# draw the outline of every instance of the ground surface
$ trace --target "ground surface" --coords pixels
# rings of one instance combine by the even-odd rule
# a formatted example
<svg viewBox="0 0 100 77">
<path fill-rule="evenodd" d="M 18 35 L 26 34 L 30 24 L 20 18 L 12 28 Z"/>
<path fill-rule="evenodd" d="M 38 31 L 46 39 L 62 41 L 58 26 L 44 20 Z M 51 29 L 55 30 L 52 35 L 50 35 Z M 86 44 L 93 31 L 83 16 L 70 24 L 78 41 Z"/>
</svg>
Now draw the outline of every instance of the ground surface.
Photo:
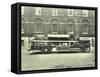
<svg viewBox="0 0 100 77">
<path fill-rule="evenodd" d="M 21 62 L 22 70 L 32 70 L 47 69 L 64 68 L 68 68 L 83 67 L 89 67 L 94 66 L 95 63 L 94 62 L 95 58 L 94 57 L 95 53 L 93 52 L 95 51 L 94 48 L 91 48 L 91 49 L 90 53 L 57 53 L 43 54 L 38 53 L 36 54 L 32 53 L 34 54 L 29 54 L 29 51 L 26 50 L 28 49 L 22 48 L 22 53 L 21 58 L 22 64 Z"/>
</svg>

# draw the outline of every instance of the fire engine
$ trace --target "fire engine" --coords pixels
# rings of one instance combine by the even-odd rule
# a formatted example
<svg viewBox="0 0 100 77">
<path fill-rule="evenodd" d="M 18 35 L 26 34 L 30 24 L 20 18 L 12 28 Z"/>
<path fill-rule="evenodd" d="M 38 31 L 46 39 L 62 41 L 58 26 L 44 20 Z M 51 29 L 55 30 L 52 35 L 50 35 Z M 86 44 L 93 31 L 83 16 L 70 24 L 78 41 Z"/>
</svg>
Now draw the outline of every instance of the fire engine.
<svg viewBox="0 0 100 77">
<path fill-rule="evenodd" d="M 90 50 L 90 40 L 86 40 L 74 39 L 76 38 L 71 35 L 65 34 L 49 34 L 46 36 L 42 34 L 38 34 L 40 35 L 35 35 L 31 41 L 30 42 L 30 46 L 28 50 L 29 50 L 29 51 L 34 53 L 35 52 L 45 53 L 60 52 L 89 52 Z"/>
</svg>

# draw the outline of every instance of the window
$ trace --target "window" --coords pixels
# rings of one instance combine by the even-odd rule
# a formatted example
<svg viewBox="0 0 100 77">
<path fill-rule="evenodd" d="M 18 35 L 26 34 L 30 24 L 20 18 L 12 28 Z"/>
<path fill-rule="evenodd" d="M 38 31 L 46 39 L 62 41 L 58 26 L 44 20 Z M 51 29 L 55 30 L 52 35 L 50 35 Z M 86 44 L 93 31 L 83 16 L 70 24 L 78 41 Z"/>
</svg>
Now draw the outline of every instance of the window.
<svg viewBox="0 0 100 77">
<path fill-rule="evenodd" d="M 53 26 L 53 32 L 57 32 L 57 24 L 52 24 Z"/>
<path fill-rule="evenodd" d="M 83 26 L 83 34 L 88 34 L 88 26 L 89 25 L 85 24 Z"/>
<path fill-rule="evenodd" d="M 88 34 L 88 31 L 89 21 L 86 19 L 82 21 L 82 34 Z"/>
<path fill-rule="evenodd" d="M 72 24 L 68 24 L 68 32 L 69 34 L 73 34 L 73 25 Z"/>
<path fill-rule="evenodd" d="M 52 16 L 58 16 L 58 9 L 52 9 Z"/>
<path fill-rule="evenodd" d="M 73 34 L 74 24 L 74 20 L 70 19 L 67 21 L 67 30 L 68 34 Z"/>
<path fill-rule="evenodd" d="M 41 8 L 40 7 L 36 7 L 35 10 L 35 15 L 41 15 Z"/>
<path fill-rule="evenodd" d="M 68 9 L 68 16 L 73 16 L 73 9 Z"/>
<path fill-rule="evenodd" d="M 42 32 L 42 19 L 38 18 L 35 18 L 34 20 L 35 30 L 36 34 L 38 32 Z"/>
<path fill-rule="evenodd" d="M 52 27 L 52 31 L 53 33 L 57 33 L 58 31 L 58 23 L 59 23 L 58 19 L 52 19 L 51 21 Z"/>
<path fill-rule="evenodd" d="M 22 5 L 21 10 L 21 15 L 24 15 L 24 7 Z"/>
<path fill-rule="evenodd" d="M 83 17 L 88 17 L 88 10 L 83 10 Z"/>
<path fill-rule="evenodd" d="M 36 32 L 41 32 L 41 24 L 42 23 L 38 24 L 39 23 L 35 24 L 36 30 Z"/>
</svg>

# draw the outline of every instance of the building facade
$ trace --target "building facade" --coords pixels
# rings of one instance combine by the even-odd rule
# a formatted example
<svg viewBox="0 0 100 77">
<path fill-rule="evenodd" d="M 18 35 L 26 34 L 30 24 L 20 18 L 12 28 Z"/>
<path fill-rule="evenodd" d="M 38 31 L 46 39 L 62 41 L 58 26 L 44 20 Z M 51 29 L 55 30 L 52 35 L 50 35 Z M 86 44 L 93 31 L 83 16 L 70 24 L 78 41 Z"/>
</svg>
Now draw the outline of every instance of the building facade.
<svg viewBox="0 0 100 77">
<path fill-rule="evenodd" d="M 54 33 L 57 34 L 74 34 L 74 35 L 78 34 L 82 37 L 94 37 L 95 35 L 95 11 L 91 10 L 81 9 L 71 9 L 67 8 L 69 9 L 59 8 L 54 8 L 38 7 L 22 7 L 21 10 L 21 33 L 23 37 L 33 36 L 35 34 L 41 33 L 45 34 L 45 35 Z"/>
</svg>

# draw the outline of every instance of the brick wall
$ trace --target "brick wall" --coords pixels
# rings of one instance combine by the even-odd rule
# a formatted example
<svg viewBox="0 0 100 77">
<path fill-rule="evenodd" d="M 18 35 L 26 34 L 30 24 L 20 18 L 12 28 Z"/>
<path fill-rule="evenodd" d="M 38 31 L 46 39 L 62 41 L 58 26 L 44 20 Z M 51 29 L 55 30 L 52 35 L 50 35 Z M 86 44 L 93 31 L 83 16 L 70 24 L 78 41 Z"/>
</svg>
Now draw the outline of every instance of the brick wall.
<svg viewBox="0 0 100 77">
<path fill-rule="evenodd" d="M 83 17 L 82 14 L 82 10 L 78 9 L 74 9 L 73 12 L 73 16 L 68 16 L 68 9 L 60 9 L 59 7 L 58 12 L 58 16 L 52 16 L 52 9 L 54 8 L 42 8 L 41 13 L 41 15 L 40 16 L 36 15 L 35 14 L 35 7 L 25 7 L 24 10 L 24 15 L 21 16 L 23 21 L 23 19 L 25 20 L 23 28 L 24 28 L 24 33 L 21 35 L 25 36 L 29 36 L 37 32 L 35 32 L 36 27 L 35 29 L 35 24 L 34 20 L 37 18 L 41 19 L 42 21 L 41 25 L 42 27 L 41 32 L 45 34 L 52 33 L 52 22 L 51 24 L 52 19 L 55 19 L 59 22 L 57 23 L 58 29 L 58 33 L 66 33 L 67 35 L 68 31 L 67 25 L 68 23 L 66 22 L 70 19 L 72 19 L 74 22 L 73 33 L 75 34 L 79 33 L 81 37 L 82 36 L 86 36 L 90 37 L 91 36 L 95 36 L 95 12 L 93 10 L 89 10 L 88 13 L 88 17 Z M 85 19 L 89 21 L 88 30 L 88 34 L 83 34 L 82 31 L 82 20 L 86 20 Z"/>
</svg>

